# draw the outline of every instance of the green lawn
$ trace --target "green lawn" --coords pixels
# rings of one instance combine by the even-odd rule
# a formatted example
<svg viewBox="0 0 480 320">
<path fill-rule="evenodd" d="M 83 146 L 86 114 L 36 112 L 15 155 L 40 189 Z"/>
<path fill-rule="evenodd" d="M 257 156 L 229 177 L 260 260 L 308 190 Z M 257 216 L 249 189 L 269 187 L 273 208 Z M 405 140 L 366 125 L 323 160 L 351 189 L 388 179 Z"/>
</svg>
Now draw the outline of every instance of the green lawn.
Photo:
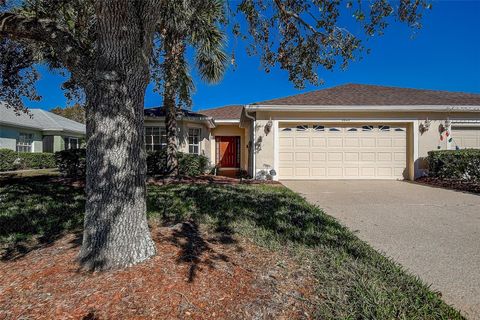
<svg viewBox="0 0 480 320">
<path fill-rule="evenodd" d="M 247 237 L 260 245 L 289 256 L 313 271 L 316 281 L 316 298 L 311 301 L 315 306 L 316 317 L 324 319 L 462 319 L 457 311 L 443 303 L 440 298 L 418 279 L 408 274 L 399 266 L 377 252 L 318 208 L 308 203 L 302 198 L 284 187 L 263 185 L 243 185 L 231 186 L 208 184 L 174 184 L 165 186 L 149 186 L 148 203 L 148 213 L 151 223 L 172 224 L 190 219 L 222 235 L 226 241 L 239 237 Z M 6 260 L 14 249 L 28 250 L 21 245 L 33 237 L 41 244 L 53 241 L 64 233 L 81 229 L 84 198 L 82 189 L 46 183 L 42 178 L 24 178 L 12 182 L 0 184 L 0 243 L 8 248 L 2 253 Z"/>
</svg>

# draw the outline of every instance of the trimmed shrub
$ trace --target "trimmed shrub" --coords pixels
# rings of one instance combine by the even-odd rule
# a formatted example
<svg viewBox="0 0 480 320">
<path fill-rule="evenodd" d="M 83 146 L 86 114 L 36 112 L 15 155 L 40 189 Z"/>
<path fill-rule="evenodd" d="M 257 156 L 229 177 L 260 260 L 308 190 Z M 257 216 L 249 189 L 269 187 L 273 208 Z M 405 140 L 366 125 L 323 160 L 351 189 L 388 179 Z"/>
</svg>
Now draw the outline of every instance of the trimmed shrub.
<svg viewBox="0 0 480 320">
<path fill-rule="evenodd" d="M 447 179 L 480 180 L 480 149 L 463 149 L 461 150 L 452 150 L 430 151 L 428 154 L 427 160 L 429 165 L 429 176 Z"/>
<path fill-rule="evenodd" d="M 19 155 L 24 161 L 25 168 L 31 168 L 35 169 L 42 168 L 54 168 L 56 167 L 55 156 L 53 153 L 20 153 Z"/>
<path fill-rule="evenodd" d="M 56 164 L 60 172 L 66 176 L 73 177 L 81 177 L 85 176 L 86 172 L 86 149 L 71 149 L 60 151 L 55 153 Z"/>
<path fill-rule="evenodd" d="M 209 159 L 202 155 L 190 154 L 179 152 L 177 154 L 179 165 L 179 174 L 187 176 L 198 176 L 204 174 L 209 171 Z M 147 155 L 147 171 L 149 175 L 160 175 L 165 174 L 166 170 L 166 153 L 165 149 L 160 151 L 150 152 Z"/>
<path fill-rule="evenodd" d="M 202 175 L 209 171 L 210 167 L 208 158 L 202 155 L 192 154 L 185 153 L 179 152 L 177 156 L 178 156 L 179 166 L 179 171 L 180 175 L 191 176 L 197 176 Z"/>
<path fill-rule="evenodd" d="M 15 151 L 8 149 L 0 149 L 0 171 L 18 170 L 25 169 L 31 169 L 54 168 L 55 166 L 55 157 L 53 153 L 19 153 Z"/>
<path fill-rule="evenodd" d="M 75 177 L 85 176 L 86 172 L 86 168 L 85 149 L 74 149 L 57 152 L 55 155 L 57 166 L 60 172 L 66 176 Z M 178 152 L 179 170 L 179 175 L 192 176 L 198 176 L 206 173 L 209 169 L 209 160 L 205 156 L 199 155 L 189 154 Z M 164 149 L 160 151 L 152 152 L 147 153 L 147 173 L 150 175 L 163 175 L 166 171 L 166 153 Z"/>
<path fill-rule="evenodd" d="M 12 150 L 8 149 L 0 149 L 0 171 L 6 171 L 15 170 L 15 161 L 18 157 L 16 152 Z"/>
</svg>

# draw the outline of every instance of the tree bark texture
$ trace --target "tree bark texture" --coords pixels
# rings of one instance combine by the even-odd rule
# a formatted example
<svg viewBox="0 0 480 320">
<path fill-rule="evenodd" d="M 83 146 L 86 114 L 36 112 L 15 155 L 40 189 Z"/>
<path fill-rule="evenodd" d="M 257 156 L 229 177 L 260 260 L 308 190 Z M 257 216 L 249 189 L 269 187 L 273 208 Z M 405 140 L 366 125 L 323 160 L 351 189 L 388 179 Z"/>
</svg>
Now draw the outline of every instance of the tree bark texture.
<svg viewBox="0 0 480 320">
<path fill-rule="evenodd" d="M 92 84 L 86 88 L 87 98 L 87 149 L 86 206 L 83 243 L 79 256 L 79 261 L 84 268 L 91 270 L 101 270 L 123 268 L 143 261 L 154 255 L 156 250 L 150 234 L 146 216 L 146 160 L 144 142 L 144 98 L 149 79 L 149 66 L 153 29 L 149 26 L 147 10 L 139 5 L 140 1 L 113 1 L 103 0 L 96 3 L 97 19 L 97 54 L 95 64 L 95 76 Z"/>
<path fill-rule="evenodd" d="M 166 161 L 167 175 L 175 176 L 179 174 L 178 167 L 178 159 L 177 155 L 178 149 L 178 140 L 177 121 L 176 117 L 177 113 L 176 99 L 178 84 L 178 71 L 179 59 L 183 53 L 183 42 L 177 37 L 173 35 L 167 35 L 164 40 L 165 42 L 165 70 L 164 99 L 165 120 L 167 140 Z"/>
</svg>

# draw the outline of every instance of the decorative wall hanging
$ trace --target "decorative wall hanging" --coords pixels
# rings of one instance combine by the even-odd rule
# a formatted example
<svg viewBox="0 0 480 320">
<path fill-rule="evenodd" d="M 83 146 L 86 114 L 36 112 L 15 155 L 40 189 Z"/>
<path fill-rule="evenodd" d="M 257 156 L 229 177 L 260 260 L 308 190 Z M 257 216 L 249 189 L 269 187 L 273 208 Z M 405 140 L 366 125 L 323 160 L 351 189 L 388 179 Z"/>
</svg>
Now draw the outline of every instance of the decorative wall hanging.
<svg viewBox="0 0 480 320">
<path fill-rule="evenodd" d="M 431 122 L 432 121 L 427 118 L 424 122 L 419 125 L 419 129 L 421 134 L 422 134 L 428 131 L 430 127 Z"/>
<path fill-rule="evenodd" d="M 270 119 L 266 124 L 264 130 L 265 134 L 268 135 L 271 131 L 271 129 L 273 125 L 273 121 Z"/>
</svg>

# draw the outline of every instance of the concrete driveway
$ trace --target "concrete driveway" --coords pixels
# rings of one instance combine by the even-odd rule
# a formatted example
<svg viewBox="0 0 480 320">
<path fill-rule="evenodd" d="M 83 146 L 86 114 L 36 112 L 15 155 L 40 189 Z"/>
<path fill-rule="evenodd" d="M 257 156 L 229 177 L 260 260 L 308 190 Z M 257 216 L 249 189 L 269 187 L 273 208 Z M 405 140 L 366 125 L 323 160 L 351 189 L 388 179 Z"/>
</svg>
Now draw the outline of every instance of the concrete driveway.
<svg viewBox="0 0 480 320">
<path fill-rule="evenodd" d="M 480 319 L 480 196 L 415 184 L 410 182 L 392 181 L 363 180 L 357 181 L 323 180 L 321 181 L 282 181 L 284 185 L 306 197 L 311 202 L 324 209 L 327 214 L 333 216 L 378 250 L 383 252 L 423 279 L 427 283 L 432 284 L 432 288 L 441 292 L 445 301 L 459 309 L 469 319 Z"/>
</svg>

